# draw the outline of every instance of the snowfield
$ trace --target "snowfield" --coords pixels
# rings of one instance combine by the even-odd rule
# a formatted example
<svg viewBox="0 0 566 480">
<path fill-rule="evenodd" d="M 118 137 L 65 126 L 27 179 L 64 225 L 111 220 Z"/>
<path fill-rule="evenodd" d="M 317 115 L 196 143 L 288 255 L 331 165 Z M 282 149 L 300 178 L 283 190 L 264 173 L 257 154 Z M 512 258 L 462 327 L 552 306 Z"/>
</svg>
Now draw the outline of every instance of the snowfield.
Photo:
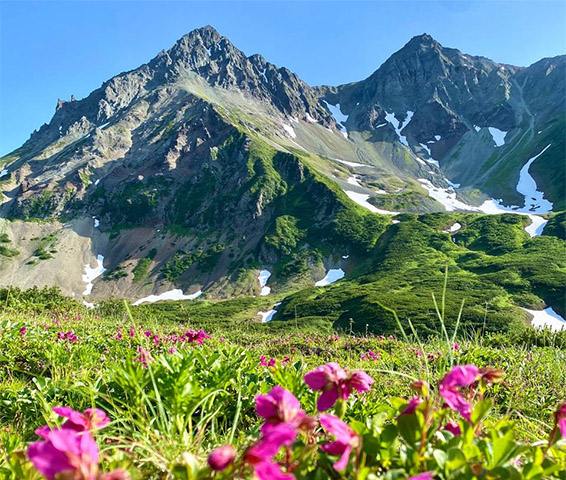
<svg viewBox="0 0 566 480">
<path fill-rule="evenodd" d="M 531 322 L 532 326 L 540 329 L 545 328 L 549 328 L 553 331 L 557 331 L 562 330 L 566 328 L 566 320 L 564 319 L 557 313 L 550 307 L 543 310 L 533 310 L 522 308 L 523 310 L 534 316 Z"/>
</svg>

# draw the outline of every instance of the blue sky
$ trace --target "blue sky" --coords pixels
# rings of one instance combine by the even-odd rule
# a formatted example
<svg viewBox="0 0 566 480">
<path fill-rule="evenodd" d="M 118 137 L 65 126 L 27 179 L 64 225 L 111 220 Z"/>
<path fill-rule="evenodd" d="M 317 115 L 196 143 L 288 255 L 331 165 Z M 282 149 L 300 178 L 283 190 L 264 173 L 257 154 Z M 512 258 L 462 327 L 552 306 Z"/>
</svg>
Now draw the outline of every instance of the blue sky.
<svg viewBox="0 0 566 480">
<path fill-rule="evenodd" d="M 73 93 L 79 100 L 114 75 L 147 62 L 162 49 L 169 48 L 179 37 L 193 29 L 210 23 L 247 54 L 260 53 L 272 63 L 290 68 L 311 85 L 326 84 L 336 85 L 365 78 L 413 36 L 427 32 L 445 46 L 455 47 L 469 54 L 482 55 L 503 63 L 528 65 L 541 58 L 566 53 L 566 2 L 550 0 L 359 1 L 232 1 L 228 2 L 166 1 L 14 1 L 0 0 L 0 154 L 5 154 L 21 145 L 34 129 L 49 121 L 55 110 L 57 98 L 69 99 Z"/>
</svg>

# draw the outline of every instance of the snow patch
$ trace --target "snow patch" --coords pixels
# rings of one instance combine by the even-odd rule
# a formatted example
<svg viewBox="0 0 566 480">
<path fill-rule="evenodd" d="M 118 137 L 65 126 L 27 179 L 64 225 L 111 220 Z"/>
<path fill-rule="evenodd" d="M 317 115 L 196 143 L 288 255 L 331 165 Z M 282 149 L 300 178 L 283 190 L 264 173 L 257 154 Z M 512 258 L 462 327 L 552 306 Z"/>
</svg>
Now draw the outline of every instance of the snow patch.
<svg viewBox="0 0 566 480">
<path fill-rule="evenodd" d="M 418 180 L 428 192 L 430 197 L 436 200 L 444 206 L 447 211 L 453 211 L 457 209 L 464 210 L 478 210 L 460 201 L 456 197 L 456 193 L 453 187 L 445 188 L 434 186 L 428 179 L 418 179 Z"/>
<path fill-rule="evenodd" d="M 479 132 L 480 131 L 482 127 L 475 125 L 473 126 L 476 132 Z"/>
<path fill-rule="evenodd" d="M 329 285 L 341 279 L 345 276 L 345 272 L 341 268 L 337 269 L 330 269 L 324 278 L 316 282 L 315 285 L 320 287 Z"/>
<path fill-rule="evenodd" d="M 374 206 L 367 201 L 371 195 L 367 194 L 364 194 L 351 191 L 345 190 L 345 192 L 349 198 L 358 204 L 362 206 L 375 213 L 381 214 L 392 215 L 397 215 L 399 212 L 388 211 L 379 209 Z"/>
<path fill-rule="evenodd" d="M 335 120 L 338 127 L 344 136 L 348 139 L 347 130 L 345 124 L 347 121 L 349 116 L 343 114 L 340 108 L 340 104 L 338 103 L 335 105 L 330 105 L 327 101 L 323 101 L 328 109 Z"/>
<path fill-rule="evenodd" d="M 387 122 L 383 123 L 382 123 L 376 126 L 375 129 L 380 128 L 387 125 Z"/>
<path fill-rule="evenodd" d="M 96 217 L 92 217 L 94 221 L 94 228 L 98 228 L 100 224 L 100 222 Z"/>
<path fill-rule="evenodd" d="M 520 307 L 525 311 L 532 315 L 533 317 L 531 324 L 533 327 L 541 329 L 544 328 L 549 328 L 553 331 L 557 331 L 562 330 L 566 328 L 566 320 L 563 318 L 550 307 L 546 309 L 542 310 L 532 310 Z"/>
<path fill-rule="evenodd" d="M 456 222 L 448 229 L 443 232 L 448 233 L 454 233 L 458 231 L 462 228 L 462 225 L 460 223 Z"/>
<path fill-rule="evenodd" d="M 333 160 L 334 160 L 340 163 L 344 164 L 348 166 L 355 167 L 364 167 L 368 165 L 352 162 L 334 158 Z"/>
<path fill-rule="evenodd" d="M 175 289 L 165 292 L 158 295 L 150 295 L 141 299 L 140 299 L 133 303 L 134 307 L 143 303 L 153 303 L 164 300 L 193 300 L 201 296 L 203 292 L 200 290 L 193 294 L 188 295 L 184 295 L 181 289 Z"/>
<path fill-rule="evenodd" d="M 277 313 L 277 310 L 273 309 L 268 311 L 262 312 L 264 311 L 260 311 L 256 314 L 262 317 L 261 322 L 262 323 L 266 323 L 272 320 L 273 316 Z"/>
<path fill-rule="evenodd" d="M 87 284 L 83 293 L 83 295 L 89 295 L 92 291 L 93 285 L 93 281 L 105 272 L 107 270 L 103 266 L 104 256 L 99 254 L 97 257 L 97 264 L 95 268 L 91 268 L 90 264 L 85 264 L 85 273 L 82 277 L 83 282 Z"/>
<path fill-rule="evenodd" d="M 347 179 L 347 183 L 353 185 L 357 186 L 362 187 L 358 180 L 359 176 L 355 176 L 357 175 L 350 177 Z"/>
<path fill-rule="evenodd" d="M 287 124 L 283 124 L 283 127 L 284 129 L 288 134 L 290 136 L 293 138 L 296 138 L 296 134 L 292 126 Z"/>
<path fill-rule="evenodd" d="M 342 259 L 348 259 L 349 257 L 349 255 L 344 255 L 343 254 Z"/>
<path fill-rule="evenodd" d="M 2 169 L 4 170 L 0 171 L 0 178 L 4 176 L 9 174 L 9 171 L 6 169 Z"/>
<path fill-rule="evenodd" d="M 95 307 L 94 303 L 90 303 L 85 300 L 82 301 L 83 305 L 90 309 L 93 309 Z"/>
<path fill-rule="evenodd" d="M 97 127 L 97 129 L 103 129 L 107 126 L 108 126 L 110 122 L 107 122 Z"/>
<path fill-rule="evenodd" d="M 97 179 L 94 183 L 95 187 L 96 186 L 99 184 L 100 180 L 101 179 Z"/>
<path fill-rule="evenodd" d="M 268 280 L 272 273 L 267 270 L 261 270 L 258 276 L 258 280 L 261 288 L 261 292 L 260 295 L 262 296 L 266 296 L 270 294 L 271 290 L 271 288 L 266 286 Z"/>
<path fill-rule="evenodd" d="M 497 148 L 498 147 L 503 146 L 505 143 L 505 137 L 508 132 L 500 130 L 494 127 L 488 127 L 488 129 L 490 133 L 491 134 Z"/>
<path fill-rule="evenodd" d="M 405 121 L 401 124 L 396 118 L 394 113 L 386 113 L 385 120 L 392 125 L 398 137 L 402 144 L 408 147 L 409 145 L 406 139 L 406 136 L 401 135 L 402 130 L 408 125 L 412 118 L 415 113 L 411 111 L 407 111 Z"/>
<path fill-rule="evenodd" d="M 434 137 L 436 141 L 440 141 L 442 137 L 439 135 L 435 135 Z"/>
</svg>

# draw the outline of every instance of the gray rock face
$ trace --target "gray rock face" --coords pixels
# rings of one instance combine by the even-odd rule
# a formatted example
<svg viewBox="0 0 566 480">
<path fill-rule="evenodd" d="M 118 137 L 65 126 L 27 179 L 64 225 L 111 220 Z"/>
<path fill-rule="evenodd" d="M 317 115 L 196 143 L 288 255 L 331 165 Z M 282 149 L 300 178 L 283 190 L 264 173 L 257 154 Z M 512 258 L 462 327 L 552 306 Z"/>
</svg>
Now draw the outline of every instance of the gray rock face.
<svg viewBox="0 0 566 480">
<path fill-rule="evenodd" d="M 466 55 L 455 49 L 444 47 L 426 33 L 412 39 L 365 80 L 337 87 L 317 87 L 317 91 L 322 98 L 334 104 L 339 103 L 344 114 L 350 115 L 347 124 L 349 130 L 371 131 L 375 141 L 400 142 L 392 126 L 387 125 L 386 114 L 393 113 L 400 122 L 407 118 L 407 112 L 413 112 L 413 116 L 402 132 L 414 154 L 437 160 L 453 181 L 470 187 L 479 188 L 489 194 L 515 201 L 511 186 L 517 183 L 519 168 L 515 167 L 503 191 L 489 181 L 499 169 L 505 170 L 509 167 L 506 148 L 499 148 L 493 142 L 490 135 L 485 136 L 477 130 L 490 126 L 506 133 L 505 144 L 510 145 L 527 135 L 532 144 L 522 156 L 523 165 L 532 151 L 540 150 L 535 138 L 538 131 L 548 126 L 553 129 L 566 112 L 564 101 L 566 56 L 542 60 L 527 68 L 501 64 L 483 57 Z M 557 158 L 564 155 L 564 149 L 553 149 L 550 164 L 554 165 Z M 564 203 L 551 188 L 549 194 L 564 207 Z M 494 167 L 486 168 L 485 163 L 491 156 Z M 423 152 L 422 143 L 430 150 L 430 156 Z M 501 177 L 496 181 L 501 187 Z"/>
</svg>

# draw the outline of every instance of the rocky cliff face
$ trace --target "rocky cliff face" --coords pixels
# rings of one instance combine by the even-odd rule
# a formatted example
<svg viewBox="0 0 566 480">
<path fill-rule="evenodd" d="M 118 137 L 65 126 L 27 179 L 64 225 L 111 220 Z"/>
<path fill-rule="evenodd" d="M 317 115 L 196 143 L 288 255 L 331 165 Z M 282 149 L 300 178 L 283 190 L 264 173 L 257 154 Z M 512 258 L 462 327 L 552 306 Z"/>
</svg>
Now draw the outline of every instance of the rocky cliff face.
<svg viewBox="0 0 566 480">
<path fill-rule="evenodd" d="M 56 281 L 69 293 L 82 291 L 84 264 L 103 254 L 104 279 L 96 282 L 92 296 L 138 296 L 179 286 L 192 291 L 203 289 L 221 297 L 258 292 L 257 270 L 266 266 L 276 271 L 270 282 L 288 285 L 310 284 L 328 268 L 342 266 L 350 251 L 364 256 L 392 219 L 369 211 L 443 211 L 446 207 L 429 196 L 423 185 L 446 190 L 455 182 L 463 184 L 453 195 L 477 204 L 489 196 L 517 201 L 515 187 L 521 166 L 543 146 L 553 142 L 552 154 L 532 164 L 532 173 L 559 208 L 563 197 L 563 144 L 560 140 L 564 127 L 564 57 L 545 59 L 528 68 L 512 67 L 443 47 L 427 34 L 414 38 L 366 80 L 344 86 L 311 88 L 288 69 L 275 67 L 259 55 L 247 56 L 209 26 L 186 34 L 170 48 L 137 69 L 117 75 L 82 100 L 58 101 L 53 119 L 34 133 L 23 146 L 0 160 L 1 216 L 13 222 L 3 222 L 9 238 L 20 245 L 20 255 L 1 259 L 0 282 L 26 282 L 30 277 L 48 285 L 64 264 L 70 275 Z M 35 224 L 26 235 L 25 221 L 39 220 L 51 223 Z M 76 252 L 85 260 L 71 265 Z"/>
<path fill-rule="evenodd" d="M 322 87 L 316 88 L 322 98 L 333 104 L 339 104 L 343 114 L 348 115 L 347 128 L 353 131 L 371 132 L 372 140 L 402 143 L 421 159 L 438 161 L 442 172 L 454 183 L 462 185 L 461 193 L 477 189 L 513 204 L 518 201 L 515 189 L 518 179 L 519 166 L 544 147 L 536 136 L 542 129 L 563 126 L 565 56 L 542 60 L 527 68 L 499 64 L 487 58 L 467 55 L 455 49 L 444 47 L 426 33 L 412 39 L 369 77 L 362 81 L 337 87 Z M 564 209 L 564 199 L 542 174 L 542 159 L 538 166 L 542 183 L 546 184 L 549 197 Z M 556 148 L 544 159 L 549 166 L 556 167 L 557 159 L 563 156 L 564 149 Z M 518 155 L 521 159 L 509 170 L 509 164 Z"/>
</svg>

